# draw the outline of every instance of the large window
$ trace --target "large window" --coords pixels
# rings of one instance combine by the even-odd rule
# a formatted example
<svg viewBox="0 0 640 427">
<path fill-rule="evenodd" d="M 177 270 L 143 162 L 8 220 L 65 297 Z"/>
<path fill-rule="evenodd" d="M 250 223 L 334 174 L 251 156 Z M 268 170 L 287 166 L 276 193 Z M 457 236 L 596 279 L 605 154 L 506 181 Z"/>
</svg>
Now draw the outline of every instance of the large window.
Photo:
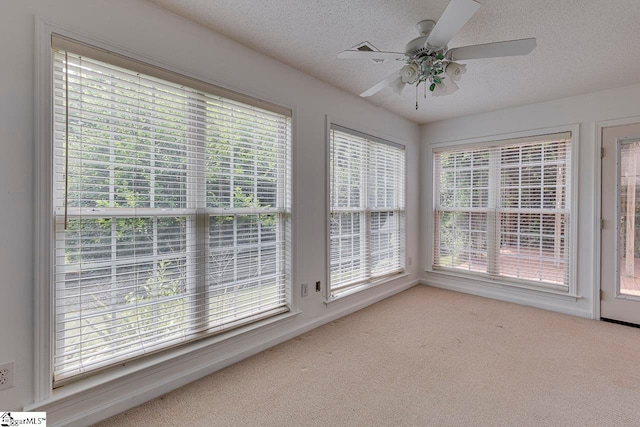
<svg viewBox="0 0 640 427">
<path fill-rule="evenodd" d="M 133 61 L 63 39 L 53 38 L 53 98 L 54 172 L 53 176 L 54 266 L 54 346 L 53 377 L 56 385 L 103 368 L 288 310 L 290 279 L 290 112 L 270 108 L 257 100 L 252 106 L 244 96 L 226 97 L 218 94 L 225 91 L 194 80 L 190 87 L 188 79 Z"/>
<path fill-rule="evenodd" d="M 566 133 L 515 140 L 475 147 L 441 149 L 434 153 L 434 181 L 435 187 L 434 208 L 434 269 L 450 269 L 552 287 L 564 290 L 569 290 L 570 254 L 569 237 L 571 174 L 571 133 Z"/>
<path fill-rule="evenodd" d="M 374 279 L 400 272 L 404 269 L 405 247 L 404 223 L 405 211 L 404 196 L 405 154 L 403 146 L 333 125 L 330 131 L 330 286 L 333 294 L 367 283 Z"/>
</svg>

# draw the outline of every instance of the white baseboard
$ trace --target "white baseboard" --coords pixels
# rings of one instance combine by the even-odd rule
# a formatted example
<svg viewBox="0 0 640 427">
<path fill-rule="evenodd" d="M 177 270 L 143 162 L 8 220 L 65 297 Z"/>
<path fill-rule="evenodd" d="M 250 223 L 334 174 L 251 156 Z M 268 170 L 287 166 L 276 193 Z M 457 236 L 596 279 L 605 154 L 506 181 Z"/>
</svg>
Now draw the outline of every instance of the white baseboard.
<svg viewBox="0 0 640 427">
<path fill-rule="evenodd" d="M 159 366 L 132 374 L 128 377 L 103 386 L 97 386 L 84 392 L 40 404 L 28 405 L 28 410 L 46 411 L 48 424 L 53 427 L 60 426 L 86 426 L 100 421 L 162 395 L 283 342 L 408 289 L 420 283 L 419 279 L 396 286 L 391 286 L 389 290 L 355 301 L 347 301 L 343 304 L 335 304 L 336 310 L 324 316 L 296 325 L 294 319 L 285 323 L 275 323 L 234 338 L 234 342 L 227 345 L 215 345 L 163 363 Z"/>
<path fill-rule="evenodd" d="M 517 288 L 507 289 L 475 284 L 472 280 L 456 279 L 446 277 L 436 279 L 428 278 L 419 280 L 421 284 L 437 288 L 470 294 L 483 297 L 547 310 L 580 317 L 592 319 L 592 314 L 589 310 L 578 307 L 575 299 L 564 299 L 552 294 L 547 295 Z"/>
</svg>

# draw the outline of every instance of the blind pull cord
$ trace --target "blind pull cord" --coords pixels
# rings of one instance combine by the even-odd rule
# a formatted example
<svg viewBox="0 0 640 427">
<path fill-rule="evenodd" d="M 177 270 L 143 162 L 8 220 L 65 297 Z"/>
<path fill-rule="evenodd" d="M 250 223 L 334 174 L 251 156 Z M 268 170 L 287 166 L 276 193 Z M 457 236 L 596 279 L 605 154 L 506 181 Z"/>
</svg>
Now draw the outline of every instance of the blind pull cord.
<svg viewBox="0 0 640 427">
<path fill-rule="evenodd" d="M 68 220 L 68 198 L 69 156 L 69 85 L 69 80 L 68 75 L 69 71 L 68 60 L 68 53 L 65 51 L 65 180 L 64 203 L 64 230 L 67 230 Z"/>
</svg>

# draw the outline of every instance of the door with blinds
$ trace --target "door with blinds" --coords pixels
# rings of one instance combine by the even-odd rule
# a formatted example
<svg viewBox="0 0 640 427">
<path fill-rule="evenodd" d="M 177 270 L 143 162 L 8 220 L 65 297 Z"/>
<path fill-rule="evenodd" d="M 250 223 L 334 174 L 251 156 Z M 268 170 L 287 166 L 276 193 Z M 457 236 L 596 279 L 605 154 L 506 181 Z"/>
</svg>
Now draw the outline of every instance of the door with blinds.
<svg viewBox="0 0 640 427">
<path fill-rule="evenodd" d="M 601 268 L 601 318 L 640 325 L 640 233 L 638 232 L 640 223 L 640 124 L 604 128 L 602 135 L 602 193 Z"/>
<path fill-rule="evenodd" d="M 289 309 L 290 268 L 290 169 L 291 112 L 214 86 L 66 39 L 53 37 L 53 119 L 54 143 L 53 206 L 54 236 L 53 327 L 54 335 L 53 368 L 55 386 L 130 360 L 284 312 Z"/>
</svg>

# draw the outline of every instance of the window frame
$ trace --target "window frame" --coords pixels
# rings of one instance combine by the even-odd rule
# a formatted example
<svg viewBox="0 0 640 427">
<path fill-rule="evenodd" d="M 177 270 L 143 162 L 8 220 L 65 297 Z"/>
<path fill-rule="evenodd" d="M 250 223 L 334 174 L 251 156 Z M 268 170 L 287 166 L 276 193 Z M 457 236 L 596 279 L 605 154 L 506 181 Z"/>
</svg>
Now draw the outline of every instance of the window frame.
<svg viewBox="0 0 640 427">
<path fill-rule="evenodd" d="M 82 32 L 42 19 L 36 19 L 35 100 L 34 116 L 35 126 L 35 164 L 34 255 L 34 403 L 53 402 L 100 385 L 112 382 L 153 367 L 211 347 L 218 343 L 297 316 L 300 312 L 299 296 L 291 290 L 296 282 L 295 256 L 295 213 L 293 203 L 296 185 L 292 175 L 294 171 L 296 115 L 293 108 L 278 101 L 273 102 L 260 95 L 247 91 L 240 93 L 187 69 L 180 68 L 131 50 L 124 49 Z M 54 389 L 53 376 L 53 361 L 55 346 L 52 316 L 55 311 L 54 293 L 51 285 L 54 277 L 55 226 L 52 210 L 56 190 L 53 175 L 55 164 L 53 137 L 53 109 L 52 105 L 53 71 L 53 55 L 51 41 L 53 34 L 136 61 L 188 80 L 199 81 L 206 87 L 212 87 L 240 102 L 249 98 L 256 107 L 272 106 L 280 111 L 288 111 L 290 119 L 289 157 L 286 164 L 290 178 L 288 194 L 289 200 L 289 252 L 288 259 L 290 278 L 287 288 L 289 311 L 194 341 L 137 359 L 120 363 L 120 365 L 76 380 L 63 388 Z"/>
<path fill-rule="evenodd" d="M 572 124 L 553 127 L 521 131 L 509 133 L 432 143 L 427 146 L 423 159 L 429 169 L 422 181 L 427 186 L 423 192 L 425 196 L 425 211 L 422 218 L 426 227 L 423 228 L 423 242 L 425 249 L 425 273 L 448 276 L 453 278 L 466 279 L 467 283 L 480 286 L 493 285 L 503 289 L 516 289 L 540 292 L 548 294 L 578 298 L 577 287 L 577 273 L 578 251 L 577 241 L 579 218 L 578 204 L 579 174 L 579 124 Z M 569 266 L 569 280 L 567 290 L 560 286 L 501 276 L 491 276 L 487 274 L 446 268 L 434 268 L 435 254 L 435 208 L 437 204 L 435 187 L 437 178 L 435 174 L 435 153 L 449 148 L 458 150 L 466 148 L 475 149 L 505 145 L 518 141 L 524 142 L 528 140 L 533 141 L 540 137 L 550 134 L 557 134 L 571 132 L 571 170 L 567 177 L 569 179 L 567 207 L 569 211 L 570 218 L 568 230 L 568 239 L 570 247 Z"/>
<path fill-rule="evenodd" d="M 348 123 L 343 120 L 338 120 L 326 115 L 326 179 L 325 183 L 326 203 L 326 249 L 325 256 L 326 268 L 325 285 L 323 289 L 325 304 L 376 286 L 407 276 L 407 227 L 408 216 L 407 201 L 407 183 L 408 178 L 407 155 L 407 143 L 389 135 L 382 135 L 378 132 L 366 130 L 355 130 L 363 127 Z M 330 171 L 331 159 L 331 132 L 335 129 L 379 143 L 393 146 L 402 147 L 404 164 L 403 179 L 403 206 L 400 210 L 403 214 L 404 225 L 401 236 L 402 263 L 400 270 L 374 277 L 370 277 L 354 285 L 346 285 L 338 289 L 337 294 L 331 290 L 331 196 L 330 192 L 331 184 L 331 175 Z M 366 230 L 370 222 L 370 214 L 378 209 L 368 209 L 363 210 L 366 218 L 364 222 Z"/>
</svg>

